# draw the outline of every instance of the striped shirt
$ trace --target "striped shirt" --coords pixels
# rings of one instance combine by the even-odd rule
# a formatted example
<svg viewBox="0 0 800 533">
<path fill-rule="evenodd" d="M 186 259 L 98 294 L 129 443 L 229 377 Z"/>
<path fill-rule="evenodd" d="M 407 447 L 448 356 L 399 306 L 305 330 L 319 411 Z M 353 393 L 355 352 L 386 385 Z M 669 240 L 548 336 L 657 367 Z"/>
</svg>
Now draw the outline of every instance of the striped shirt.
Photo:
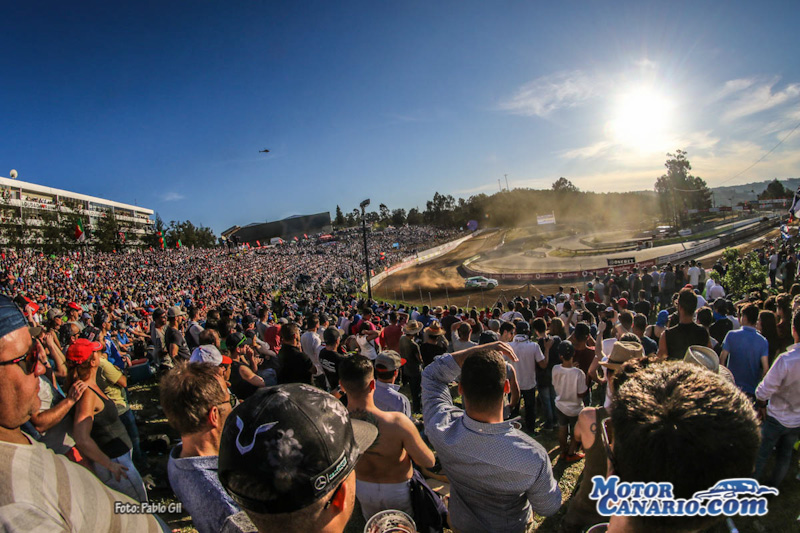
<svg viewBox="0 0 800 533">
<path fill-rule="evenodd" d="M 37 441 L 27 446 L 0 441 L 0 521 L 0 531 L 33 533 L 38 532 L 53 533 L 59 531 L 92 532 L 117 532 L 121 531 L 158 532 L 163 530 L 154 516 L 149 514 L 114 514 L 114 502 L 118 501 L 138 505 L 132 499 L 106 487 L 86 468 L 70 461 L 64 456 L 55 454 Z"/>
<path fill-rule="evenodd" d="M 531 437 L 512 426 L 510 422 L 485 423 L 474 420 L 454 405 L 449 390 L 449 383 L 459 377 L 460 367 L 449 353 L 431 362 L 423 372 L 422 381 L 423 414 L 427 436 L 439 455 L 443 469 L 451 483 L 450 520 L 454 530 L 464 533 L 499 531 L 512 533 L 525 531 L 532 510 L 544 516 L 554 515 L 560 508 L 562 494 L 552 472 L 550 461 L 545 449 Z"/>
</svg>

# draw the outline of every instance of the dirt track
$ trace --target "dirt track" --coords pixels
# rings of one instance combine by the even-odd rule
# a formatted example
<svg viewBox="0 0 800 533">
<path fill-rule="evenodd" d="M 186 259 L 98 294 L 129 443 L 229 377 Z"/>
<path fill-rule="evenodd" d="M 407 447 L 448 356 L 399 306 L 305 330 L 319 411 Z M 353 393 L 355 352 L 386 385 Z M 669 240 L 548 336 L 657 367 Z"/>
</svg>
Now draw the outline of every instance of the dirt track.
<svg viewBox="0 0 800 533">
<path fill-rule="evenodd" d="M 500 230 L 471 239 L 452 251 L 421 265 L 416 265 L 391 276 L 373 288 L 373 297 L 377 299 L 388 299 L 401 300 L 418 305 L 441 305 L 476 306 L 480 308 L 493 305 L 496 301 L 510 299 L 516 296 L 537 297 L 542 293 L 553 294 L 558 290 L 558 284 L 546 284 L 536 285 L 501 281 L 499 286 L 492 290 L 464 289 L 464 278 L 458 271 L 459 265 L 465 260 L 477 254 L 491 250 L 502 242 L 505 231 Z M 734 246 L 745 253 L 759 246 L 764 238 L 776 239 L 780 233 L 775 229 L 748 242 Z M 722 249 L 702 257 L 703 265 L 708 268 L 722 255 Z M 566 282 L 564 286 L 576 286 L 582 291 L 586 289 L 584 282 Z"/>
</svg>

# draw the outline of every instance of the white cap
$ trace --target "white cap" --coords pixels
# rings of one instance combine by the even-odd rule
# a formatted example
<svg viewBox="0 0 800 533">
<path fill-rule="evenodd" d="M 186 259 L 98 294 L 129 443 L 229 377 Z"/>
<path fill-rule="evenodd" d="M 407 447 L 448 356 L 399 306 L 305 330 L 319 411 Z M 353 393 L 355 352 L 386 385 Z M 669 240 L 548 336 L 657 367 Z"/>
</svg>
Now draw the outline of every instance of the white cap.
<svg viewBox="0 0 800 533">
<path fill-rule="evenodd" d="M 229 364 L 231 362 L 230 358 L 224 357 L 222 355 L 215 345 L 201 345 L 194 350 L 189 360 L 189 363 L 210 363 L 216 366 L 218 366 L 224 363 Z"/>
</svg>

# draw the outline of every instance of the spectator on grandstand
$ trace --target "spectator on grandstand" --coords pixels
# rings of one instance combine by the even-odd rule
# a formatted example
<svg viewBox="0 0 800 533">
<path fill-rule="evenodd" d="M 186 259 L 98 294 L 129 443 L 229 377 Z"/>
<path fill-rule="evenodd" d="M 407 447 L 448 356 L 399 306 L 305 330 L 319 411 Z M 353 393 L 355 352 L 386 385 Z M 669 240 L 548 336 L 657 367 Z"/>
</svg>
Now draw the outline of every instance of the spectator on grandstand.
<svg viewBox="0 0 800 533">
<path fill-rule="evenodd" d="M 763 337 L 767 339 L 769 348 L 769 366 L 771 366 L 775 359 L 785 348 L 782 344 L 778 334 L 776 314 L 772 311 L 766 310 L 761 310 L 758 316 L 758 320 L 756 324 L 756 329 Z"/>
<path fill-rule="evenodd" d="M 500 324 L 500 320 L 496 319 L 490 319 L 487 323 L 487 329 L 482 332 L 479 340 L 478 344 L 482 345 L 498 341 L 500 338 L 499 332 Z"/>
<path fill-rule="evenodd" d="M 199 335 L 205 329 L 200 325 L 199 320 L 202 320 L 202 310 L 194 306 L 190 306 L 187 311 L 188 323 L 187 323 L 185 339 L 190 352 L 200 345 Z"/>
<path fill-rule="evenodd" d="M 720 363 L 728 368 L 733 375 L 737 385 L 748 397 L 755 401 L 755 389 L 769 368 L 769 342 L 755 329 L 759 313 L 758 307 L 752 303 L 744 305 L 741 309 L 740 317 L 741 329 L 729 331 L 723 341 L 720 356 Z"/>
<path fill-rule="evenodd" d="M 691 288 L 684 288 L 679 292 L 678 301 L 678 317 L 679 323 L 675 326 L 666 329 L 660 338 L 659 343 L 658 356 L 663 359 L 677 360 L 682 359 L 688 347 L 692 345 L 711 346 L 709 332 L 704 328 L 693 321 L 694 314 L 697 308 L 697 297 Z"/>
<path fill-rule="evenodd" d="M 68 382 L 71 384 L 78 380 L 85 381 L 88 389 L 77 402 L 74 418 L 73 435 L 81 455 L 92 461 L 95 475 L 108 486 L 141 502 L 147 501 L 147 492 L 141 477 L 131 459 L 132 443 L 127 431 L 119 417 L 115 402 L 99 389 L 97 377 L 102 347 L 101 343 L 82 338 L 75 341 L 67 351 Z"/>
<path fill-rule="evenodd" d="M 172 368 L 174 365 L 172 358 L 167 351 L 165 341 L 165 336 L 167 324 L 167 320 L 166 313 L 160 308 L 153 310 L 151 327 L 150 332 L 153 349 L 153 362 L 161 370 Z"/>
<path fill-rule="evenodd" d="M 556 393 L 556 408 L 559 430 L 560 455 L 563 461 L 571 462 L 582 459 L 584 455 L 578 452 L 578 447 L 574 438 L 568 443 L 571 431 L 574 427 L 582 407 L 581 398 L 586 395 L 588 390 L 586 377 L 583 371 L 573 365 L 574 348 L 570 341 L 559 342 L 559 355 L 561 363 L 553 367 L 553 383 Z"/>
<path fill-rule="evenodd" d="M 510 363 L 514 368 L 522 399 L 525 407 L 524 424 L 526 431 L 533 432 L 536 426 L 536 376 L 537 368 L 546 368 L 548 361 L 537 343 L 530 340 L 528 323 L 524 321 L 517 321 L 516 327 L 513 323 L 505 322 L 500 326 L 501 341 L 508 343 L 511 348 L 516 355 L 517 360 Z"/>
<path fill-rule="evenodd" d="M 375 426 L 360 420 L 351 420 L 345 407 L 332 396 L 315 388 L 301 384 L 288 384 L 264 389 L 232 411 L 224 427 L 220 447 L 218 474 L 221 484 L 244 511 L 228 518 L 221 532 L 246 531 L 304 533 L 312 531 L 323 533 L 343 533 L 353 511 L 356 491 L 356 476 L 354 469 L 360 455 L 372 445 L 378 435 Z"/>
<path fill-rule="evenodd" d="M 380 332 L 376 330 L 373 324 L 362 319 L 361 323 L 358 327 L 357 333 L 355 337 L 360 354 L 373 361 L 375 360 L 378 354 L 378 348 L 375 341 L 379 337 Z"/>
<path fill-rule="evenodd" d="M 620 376 L 616 377 L 616 392 L 610 417 L 596 426 L 608 454 L 608 475 L 618 475 L 621 483 L 646 479 L 672 483 L 674 498 L 690 498 L 698 491 L 707 490 L 723 479 L 750 477 L 752 473 L 759 444 L 758 427 L 753 410 L 746 398 L 734 386 L 707 370 L 682 362 L 670 364 L 654 364 L 633 373 L 624 367 Z M 685 532 L 704 531 L 724 518 L 698 515 L 690 517 L 611 516 L 608 529 L 624 531 L 664 531 Z"/>
<path fill-rule="evenodd" d="M 370 361 L 362 356 L 352 356 L 340 365 L 340 383 L 348 398 L 348 408 L 351 418 L 368 422 L 376 426 L 380 437 L 356 465 L 356 494 L 366 521 L 376 513 L 386 509 L 398 509 L 414 517 L 409 488 L 409 483 L 413 476 L 416 482 L 424 482 L 418 473 L 415 476 L 411 461 L 424 468 L 432 468 L 435 462 L 434 455 L 423 442 L 416 428 L 407 413 L 382 410 L 375 400 L 377 385 L 373 375 L 373 367 Z M 400 357 L 393 352 L 382 352 L 376 363 L 383 366 L 399 362 L 392 359 Z M 378 375 L 382 371 L 376 368 Z"/>
<path fill-rule="evenodd" d="M 332 394 L 338 398 L 341 394 L 339 387 L 339 377 L 338 370 L 341 363 L 345 356 L 340 350 L 340 345 L 341 333 L 337 327 L 329 327 L 323 331 L 323 340 L 324 344 L 319 354 L 319 359 L 325 375 L 327 382 Z"/>
<path fill-rule="evenodd" d="M 399 343 L 399 353 L 402 359 L 406 359 L 406 363 L 403 367 L 403 379 L 409 383 L 412 408 L 412 412 L 417 413 L 421 412 L 421 367 L 423 361 L 419 344 L 416 341 L 416 337 L 422 329 L 422 324 L 414 319 L 405 324 L 403 330 L 404 334 Z"/>
<path fill-rule="evenodd" d="M 160 523 L 150 514 L 119 515 L 114 512 L 114 501 L 133 504 L 133 500 L 104 486 L 86 469 L 51 451 L 25 434 L 20 427 L 39 410 L 38 378 L 44 371 L 38 351 L 40 345 L 33 343 L 24 316 L 13 302 L 5 296 L 0 296 L 0 403 L 0 474 L 4 480 L 13 480 L 0 495 L 4 529 L 11 531 L 82 530 L 103 531 L 115 529 L 122 531 L 161 531 Z M 78 395 L 72 391 L 83 387 L 69 390 L 72 398 Z"/>
<path fill-rule="evenodd" d="M 446 353 L 447 349 L 444 344 L 444 330 L 440 326 L 438 322 L 432 322 L 429 327 L 424 328 L 424 341 L 420 348 L 423 364 L 423 368 L 427 366 L 438 356 Z"/>
<path fill-rule="evenodd" d="M 388 313 L 389 324 L 381 330 L 379 339 L 381 347 L 388 350 L 399 351 L 399 343 L 403 333 L 403 324 L 400 323 L 401 319 L 408 318 L 406 313 L 392 311 Z"/>
<path fill-rule="evenodd" d="M 306 327 L 306 331 L 301 335 L 300 342 L 300 346 L 304 354 L 311 360 L 314 365 L 314 374 L 313 378 L 315 385 L 324 390 L 326 389 L 325 382 L 325 376 L 319 360 L 319 352 L 322 347 L 322 340 L 317 331 L 320 325 L 319 315 L 314 313 L 307 318 Z"/>
<path fill-rule="evenodd" d="M 240 511 L 239 507 L 224 490 L 217 477 L 219 446 L 222 430 L 235 398 L 228 393 L 226 384 L 220 375 L 218 366 L 211 363 L 194 363 L 187 365 L 179 365 L 164 376 L 160 383 L 160 401 L 169 422 L 181 435 L 181 441 L 170 453 L 167 467 L 170 485 L 187 512 L 191 515 L 193 526 L 201 533 L 220 531 L 227 517 Z"/>
<path fill-rule="evenodd" d="M 146 465 L 146 460 L 140 448 L 140 442 L 139 433 L 134 414 L 128 402 L 127 391 L 127 378 L 119 368 L 107 359 L 107 352 L 102 352 L 98 364 L 96 375 L 97 384 L 105 395 L 113 401 L 120 420 L 124 425 L 132 445 L 132 457 L 136 467 L 143 470 Z"/>
<path fill-rule="evenodd" d="M 313 376 L 315 372 L 315 367 L 313 362 L 301 349 L 300 339 L 301 337 L 298 325 L 293 322 L 281 327 L 281 349 L 278 355 L 278 367 L 277 380 L 279 384 L 294 383 L 300 383 L 313 384 Z"/>
<path fill-rule="evenodd" d="M 85 326 L 80 322 L 80 318 L 82 314 L 83 310 L 80 305 L 73 301 L 72 301 L 67 304 L 67 323 L 76 325 L 81 332 Z"/>
<path fill-rule="evenodd" d="M 544 355 L 547 365 L 543 368 L 537 366 L 537 387 L 544 412 L 544 430 L 551 430 L 557 425 L 557 419 L 555 402 L 556 394 L 552 381 L 552 370 L 555 365 L 560 363 L 558 348 L 562 338 L 548 334 L 546 321 L 542 318 L 535 318 L 533 322 L 533 332 L 540 349 Z"/>
<path fill-rule="evenodd" d="M 639 337 L 646 356 L 657 353 L 658 347 L 658 343 L 645 335 L 648 326 L 647 321 L 647 315 L 637 313 L 633 318 L 632 327 L 631 331 Z"/>
<path fill-rule="evenodd" d="M 244 400 L 250 397 L 260 388 L 266 386 L 263 378 L 257 374 L 258 370 L 259 357 L 253 351 L 250 346 L 245 344 L 246 338 L 242 333 L 236 332 L 230 334 L 227 339 L 226 343 L 231 361 L 231 371 L 230 376 L 231 390 L 240 400 Z"/>
<path fill-rule="evenodd" d="M 763 483 L 773 487 L 778 487 L 786 476 L 791 462 L 793 444 L 800 438 L 800 382 L 800 313 L 795 313 L 793 321 L 792 333 L 796 343 L 778 357 L 756 389 L 755 393 L 758 403 L 759 417 L 762 421 L 762 438 L 755 469 L 755 476 Z M 775 464 L 772 474 L 768 476 L 765 471 L 768 459 L 773 453 L 774 448 Z"/>
<path fill-rule="evenodd" d="M 459 351 L 479 344 L 469 339 L 471 338 L 473 329 L 469 322 L 456 321 L 451 324 L 451 329 L 454 330 L 451 343 L 452 349 L 451 351 Z"/>
<path fill-rule="evenodd" d="M 205 342 L 194 350 L 189 361 L 190 364 L 201 363 L 211 364 L 216 368 L 221 378 L 226 382 L 230 379 L 232 359 L 229 357 L 221 354 L 221 353 L 215 344 Z M 211 330 L 204 330 L 200 337 L 202 343 L 205 337 Z"/>
<path fill-rule="evenodd" d="M 450 504 L 450 525 L 458 531 L 495 531 L 524 532 L 532 518 L 532 510 L 544 516 L 555 514 L 561 505 L 561 492 L 553 476 L 546 450 L 531 437 L 503 421 L 503 396 L 510 390 L 504 358 L 514 361 L 516 357 L 507 343 L 497 342 L 446 355 L 434 361 L 423 371 L 423 400 L 426 435 L 436 450 L 451 485 Z M 465 410 L 454 407 L 448 385 L 460 375 L 459 390 L 464 402 Z"/>
<path fill-rule="evenodd" d="M 407 397 L 399 392 L 400 386 L 395 384 L 397 378 L 401 367 L 406 363 L 406 360 L 402 359 L 398 353 L 392 350 L 385 350 L 379 354 L 374 363 L 375 375 L 375 386 L 374 397 L 375 405 L 383 411 L 391 412 L 389 411 L 400 412 L 407 415 L 411 420 L 412 416 L 411 406 Z"/>
</svg>

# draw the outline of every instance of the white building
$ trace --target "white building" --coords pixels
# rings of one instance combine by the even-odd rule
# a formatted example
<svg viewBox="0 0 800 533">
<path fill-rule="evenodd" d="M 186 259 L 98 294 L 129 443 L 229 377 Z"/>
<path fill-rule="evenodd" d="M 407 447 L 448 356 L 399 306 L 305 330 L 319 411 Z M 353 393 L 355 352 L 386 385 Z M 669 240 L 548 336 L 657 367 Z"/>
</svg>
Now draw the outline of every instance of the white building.
<svg viewBox="0 0 800 533">
<path fill-rule="evenodd" d="M 113 213 L 125 236 L 126 243 L 134 244 L 141 240 L 143 236 L 153 231 L 153 210 L 136 206 L 8 178 L 0 177 L 0 224 L 5 227 L 13 225 L 22 226 L 22 235 L 26 234 L 29 227 L 37 228 L 45 224 L 46 213 L 55 213 L 59 220 L 65 215 L 79 215 L 86 231 L 96 228 L 101 218 Z"/>
</svg>

